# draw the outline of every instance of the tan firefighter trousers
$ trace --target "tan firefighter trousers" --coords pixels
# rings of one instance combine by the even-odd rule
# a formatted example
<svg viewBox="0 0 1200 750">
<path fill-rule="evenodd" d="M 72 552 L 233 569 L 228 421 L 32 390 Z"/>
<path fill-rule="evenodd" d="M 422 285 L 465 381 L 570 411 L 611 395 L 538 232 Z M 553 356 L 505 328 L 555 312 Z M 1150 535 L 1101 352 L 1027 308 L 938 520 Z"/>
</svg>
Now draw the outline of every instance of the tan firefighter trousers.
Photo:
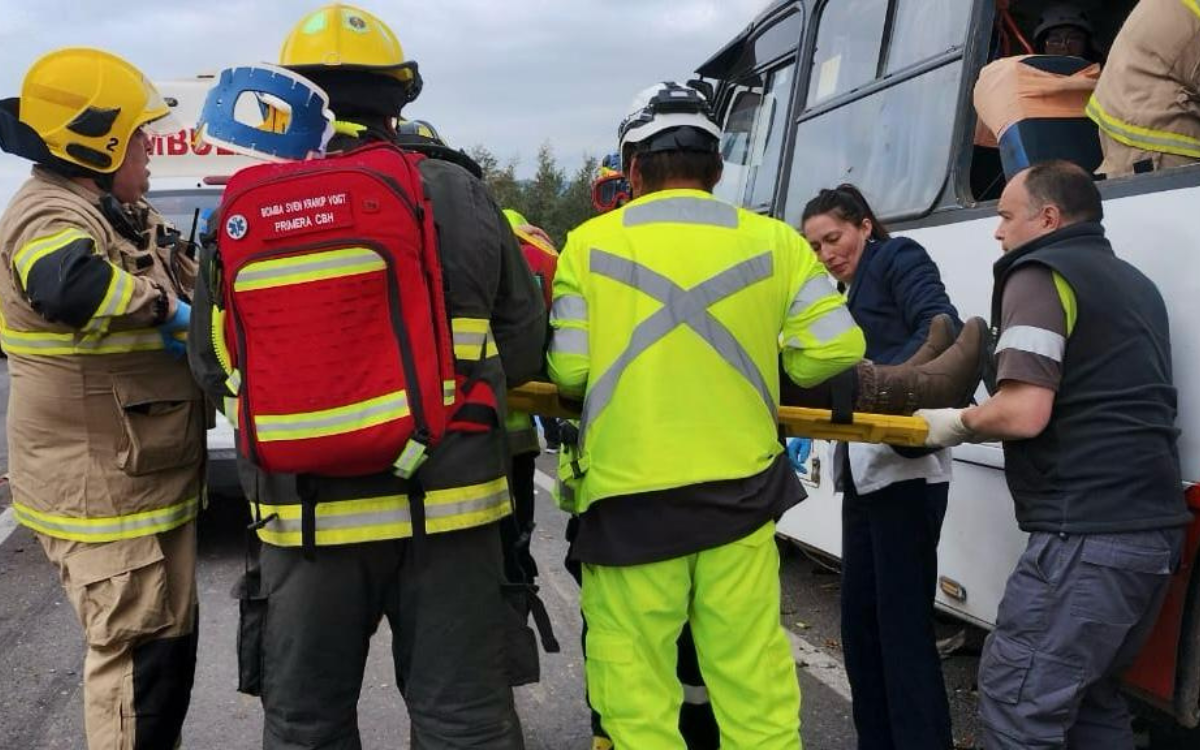
<svg viewBox="0 0 1200 750">
<path fill-rule="evenodd" d="M 197 600 L 195 578 L 196 546 L 195 521 L 168 532 L 101 544 L 85 543 L 38 535 L 49 559 L 58 567 L 65 591 L 84 628 L 87 647 L 84 670 L 85 725 L 89 750 L 169 749 L 177 746 L 195 671 Z"/>
</svg>

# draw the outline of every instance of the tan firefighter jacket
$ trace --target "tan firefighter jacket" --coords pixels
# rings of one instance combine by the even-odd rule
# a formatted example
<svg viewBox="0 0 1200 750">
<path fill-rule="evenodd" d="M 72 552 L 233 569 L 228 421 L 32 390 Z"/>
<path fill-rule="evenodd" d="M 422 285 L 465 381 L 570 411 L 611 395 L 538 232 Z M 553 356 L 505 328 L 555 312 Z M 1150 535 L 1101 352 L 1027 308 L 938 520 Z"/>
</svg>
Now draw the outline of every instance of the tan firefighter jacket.
<svg viewBox="0 0 1200 750">
<path fill-rule="evenodd" d="M 1200 0 L 1141 0 L 1127 19 L 1114 43 L 1105 68 L 1087 108 L 1087 113 L 1105 135 L 1133 149 L 1200 159 Z"/>
<path fill-rule="evenodd" d="M 197 515 L 205 444 L 203 399 L 184 360 L 168 355 L 156 326 L 175 308 L 177 296 L 191 294 L 196 267 L 161 228 L 162 218 L 150 210 L 140 245 L 118 233 L 99 208 L 101 193 L 35 166 L 32 178 L 20 188 L 0 220 L 0 340 L 9 358 L 11 385 L 8 419 L 10 474 L 14 512 L 21 523 L 45 535 L 85 542 L 104 542 L 158 533 L 184 524 Z"/>
</svg>

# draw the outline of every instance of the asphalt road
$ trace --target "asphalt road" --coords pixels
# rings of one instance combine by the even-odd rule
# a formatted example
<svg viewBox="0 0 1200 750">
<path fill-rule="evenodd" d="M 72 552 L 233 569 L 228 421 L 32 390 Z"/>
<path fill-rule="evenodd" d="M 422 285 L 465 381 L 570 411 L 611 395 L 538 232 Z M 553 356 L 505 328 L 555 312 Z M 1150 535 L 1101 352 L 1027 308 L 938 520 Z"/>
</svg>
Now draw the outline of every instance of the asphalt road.
<svg viewBox="0 0 1200 750">
<path fill-rule="evenodd" d="M 81 674 L 83 647 L 78 622 L 34 536 L 24 528 L 12 528 L 8 494 L 0 484 L 0 750 L 71 749 L 84 747 Z M 244 564 L 246 508 L 236 499 L 216 498 L 201 518 L 198 579 L 201 602 L 200 653 L 195 689 L 182 743 L 189 750 L 236 750 L 260 747 L 262 716 L 258 700 L 237 693 L 234 645 L 237 607 L 229 592 Z M 838 610 L 839 576 L 825 562 L 813 560 L 789 545 L 783 545 L 783 621 L 793 636 L 803 694 L 803 734 L 806 747 L 818 750 L 853 750 L 856 746 L 845 674 L 841 667 Z M 539 490 L 538 524 L 533 547 L 542 569 L 542 594 L 564 650 L 561 654 L 543 655 L 541 683 L 516 690 L 529 750 L 585 750 L 591 746 L 588 716 L 584 705 L 577 588 L 563 568 L 565 516 L 554 508 L 545 490 Z M 392 748 L 407 745 L 407 722 L 390 663 L 390 635 L 385 622 L 375 637 L 358 710 L 364 748 Z M 943 662 L 958 747 L 975 747 L 975 678 L 982 632 L 948 620 L 938 622 L 939 637 L 961 641 L 961 646 Z M 1200 747 L 1200 735 L 1174 736 L 1160 724 L 1149 724 L 1142 747 L 1165 750 Z M 7 402 L 7 363 L 0 359 L 0 411 Z M 553 472 L 551 456 L 538 460 L 542 472 Z M 0 440 L 0 454 L 6 467 L 5 441 Z"/>
</svg>

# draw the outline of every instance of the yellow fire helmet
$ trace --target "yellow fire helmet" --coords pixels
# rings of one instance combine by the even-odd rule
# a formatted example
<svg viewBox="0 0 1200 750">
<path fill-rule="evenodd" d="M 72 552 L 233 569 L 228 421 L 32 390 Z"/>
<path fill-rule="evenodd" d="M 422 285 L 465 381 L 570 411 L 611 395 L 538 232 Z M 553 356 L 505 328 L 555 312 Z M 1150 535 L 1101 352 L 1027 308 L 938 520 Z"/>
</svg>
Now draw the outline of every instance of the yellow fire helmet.
<svg viewBox="0 0 1200 750">
<path fill-rule="evenodd" d="M 335 3 L 323 7 L 307 15 L 299 22 L 286 39 L 280 54 L 280 64 L 302 73 L 309 69 L 334 69 L 370 71 L 390 76 L 406 84 L 409 92 L 409 100 L 415 99 L 421 88 L 421 79 L 415 61 L 406 61 L 400 42 L 388 26 L 373 14 L 349 5 Z"/>
<path fill-rule="evenodd" d="M 65 48 L 47 54 L 35 62 L 25 75 L 20 96 L 19 119 L 37 133 L 53 156 L 95 172 L 106 174 L 116 171 L 124 160 L 130 140 L 139 128 L 165 133 L 177 131 L 180 127 L 154 85 L 135 67 L 120 57 L 98 49 L 86 48 Z"/>
</svg>

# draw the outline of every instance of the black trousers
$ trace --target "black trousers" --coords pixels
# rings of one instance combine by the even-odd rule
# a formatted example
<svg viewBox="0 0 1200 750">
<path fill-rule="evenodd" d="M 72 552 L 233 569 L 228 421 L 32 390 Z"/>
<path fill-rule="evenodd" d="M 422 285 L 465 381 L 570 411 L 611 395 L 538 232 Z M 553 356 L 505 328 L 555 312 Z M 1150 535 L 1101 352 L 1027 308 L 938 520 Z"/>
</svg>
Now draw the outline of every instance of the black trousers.
<svg viewBox="0 0 1200 750">
<path fill-rule="evenodd" d="M 549 447 L 557 448 L 561 443 L 561 430 L 558 418 L 538 416 L 537 418 L 541 423 L 546 442 Z"/>
<path fill-rule="evenodd" d="M 411 716 L 412 748 L 424 750 L 470 748 L 523 749 L 522 731 L 514 706 L 506 662 L 506 617 L 513 616 L 501 596 L 502 568 L 498 523 L 461 531 L 428 535 L 416 557 L 409 539 L 318 548 L 309 559 L 301 549 L 263 545 L 260 556 L 265 615 L 261 635 L 261 690 L 265 716 L 263 746 L 267 750 L 360 750 L 357 707 L 370 640 L 385 615 L 393 632 L 392 647 L 397 683 Z"/>
<path fill-rule="evenodd" d="M 940 660 L 936 647 L 933 622 L 937 567 L 936 550 L 947 505 L 948 483 L 926 484 L 922 479 L 893 484 L 860 497 L 850 480 L 843 495 L 843 522 L 842 637 L 847 670 L 853 696 L 853 714 L 860 750 L 949 750 L 952 746 L 950 716 Z"/>
<path fill-rule="evenodd" d="M 513 513 L 500 521 L 505 575 L 508 581 L 520 583 L 533 583 L 538 571 L 530 550 L 530 536 L 535 526 L 535 510 L 536 498 L 535 491 L 536 453 L 527 453 L 513 457 L 511 462 L 510 485 L 513 501 Z"/>
</svg>

